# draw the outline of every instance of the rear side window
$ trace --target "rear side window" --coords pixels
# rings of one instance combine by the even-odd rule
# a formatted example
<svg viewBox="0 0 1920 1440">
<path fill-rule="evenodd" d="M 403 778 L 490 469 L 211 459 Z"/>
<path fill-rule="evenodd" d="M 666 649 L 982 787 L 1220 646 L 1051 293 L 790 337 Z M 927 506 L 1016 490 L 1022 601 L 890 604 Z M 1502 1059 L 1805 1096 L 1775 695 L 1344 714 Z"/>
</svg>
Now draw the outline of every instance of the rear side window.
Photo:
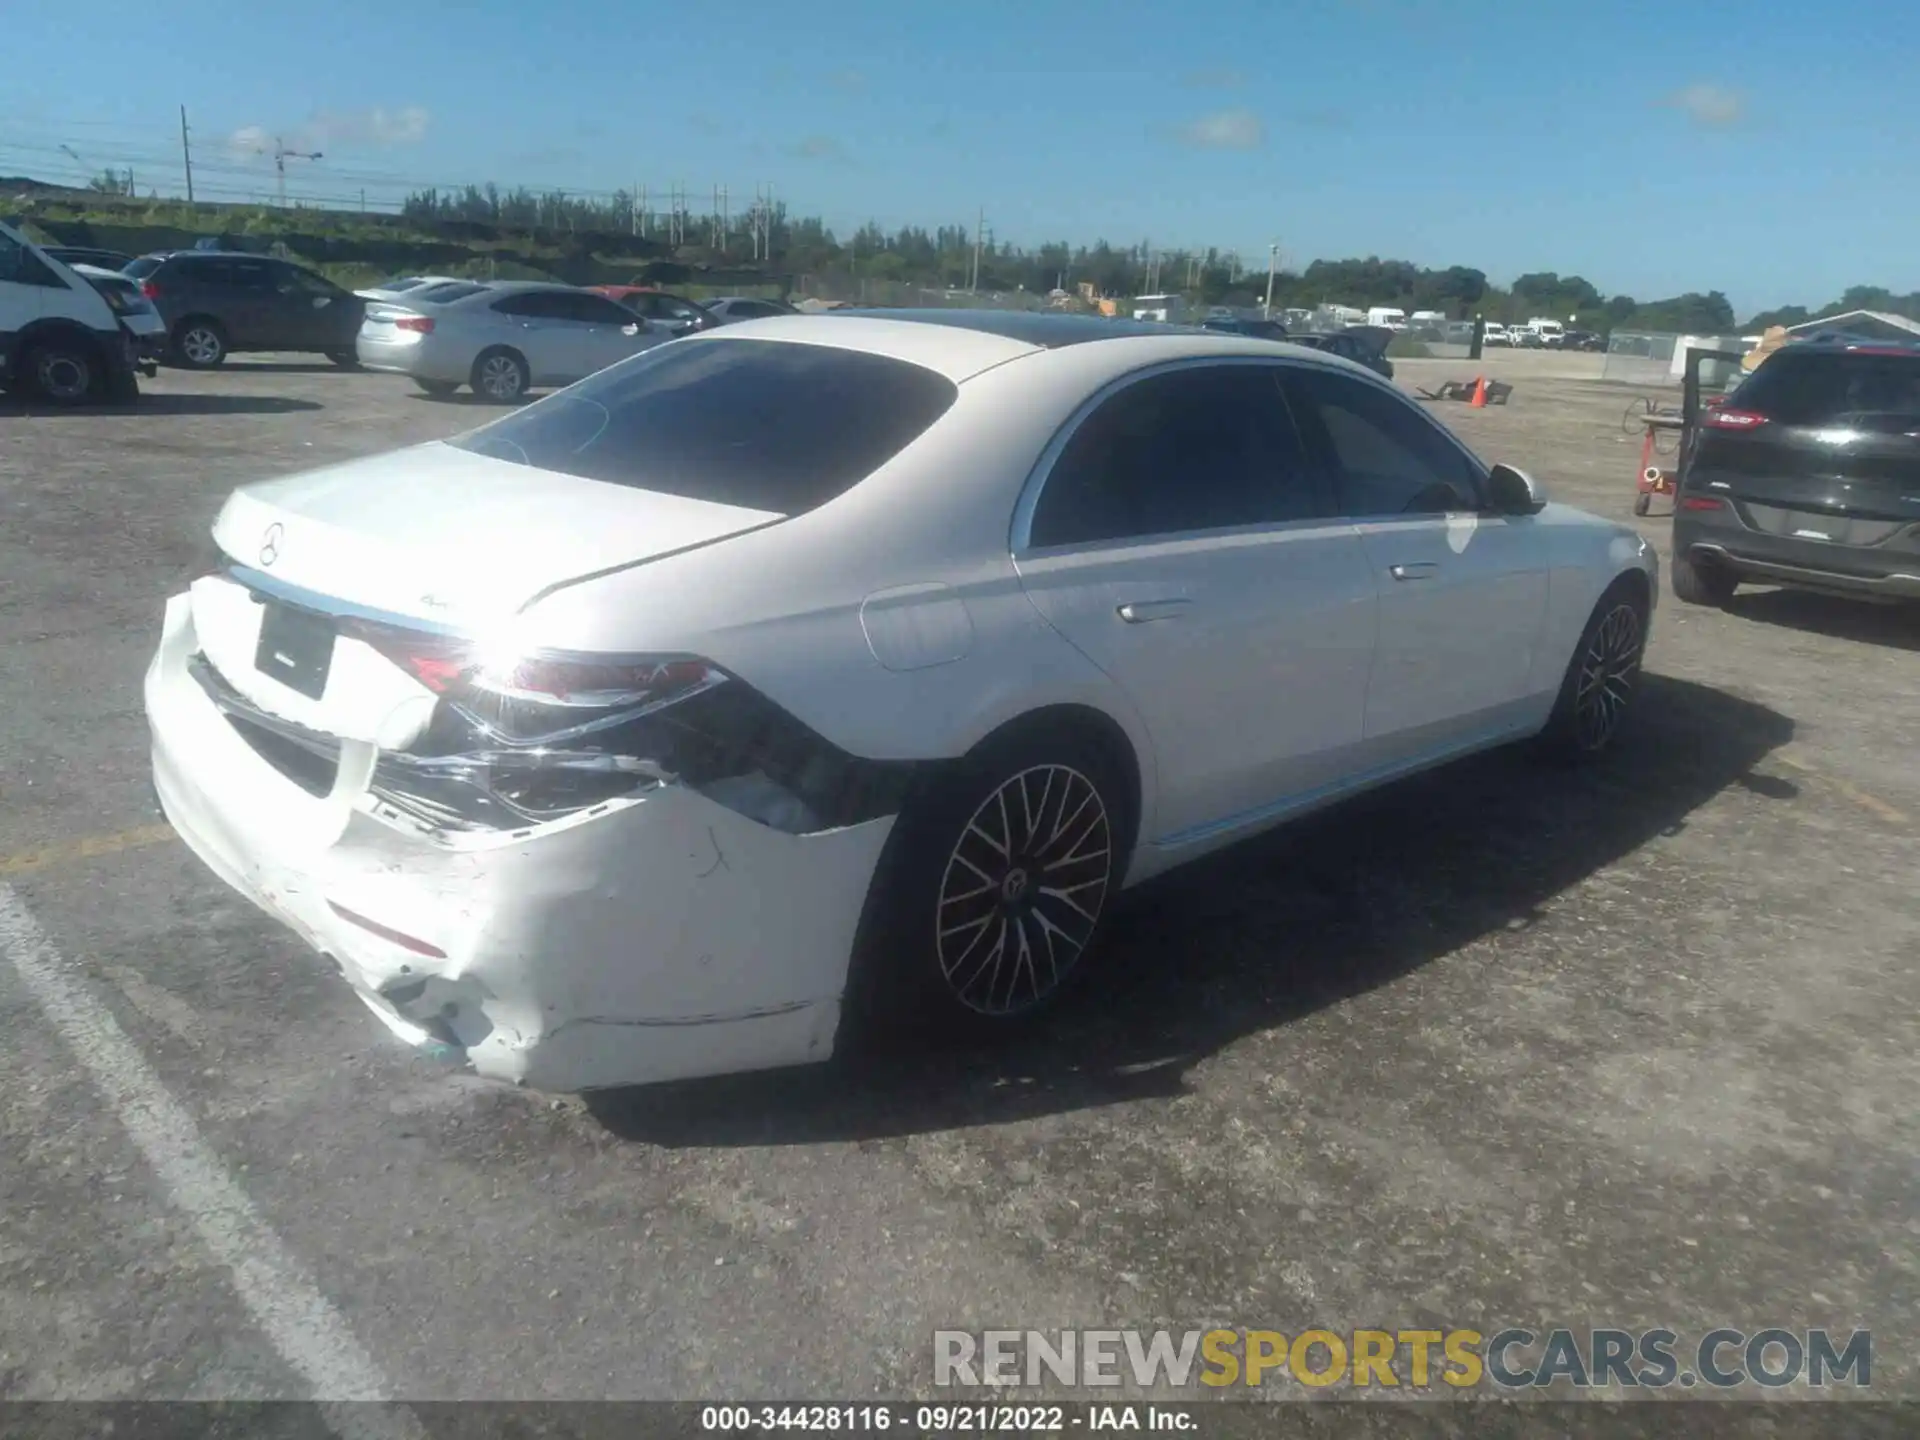
<svg viewBox="0 0 1920 1440">
<path fill-rule="evenodd" d="M 474 453 L 588 479 L 789 516 L 813 510 L 854 487 L 932 426 L 950 408 L 958 393 L 953 383 L 932 370 L 879 355 L 822 346 L 760 341 L 705 341 L 658 346 L 509 416 L 448 442 Z"/>
<path fill-rule="evenodd" d="M 135 258 L 123 268 L 123 272 L 137 280 L 145 279 L 160 267 L 162 263 L 160 258 L 152 256 Z"/>
<path fill-rule="evenodd" d="M 1794 426 L 1832 425 L 1849 422 L 1872 424 L 1872 417 L 1920 417 L 1920 357 L 1839 353 L 1800 356 L 1785 351 L 1769 358 L 1729 398 L 1726 407 L 1764 415 L 1775 423 Z"/>
<path fill-rule="evenodd" d="M 442 283 L 411 289 L 406 293 L 409 301 L 429 301 L 435 303 L 448 303 L 481 293 L 486 287 L 478 284 L 460 283 Z"/>
</svg>

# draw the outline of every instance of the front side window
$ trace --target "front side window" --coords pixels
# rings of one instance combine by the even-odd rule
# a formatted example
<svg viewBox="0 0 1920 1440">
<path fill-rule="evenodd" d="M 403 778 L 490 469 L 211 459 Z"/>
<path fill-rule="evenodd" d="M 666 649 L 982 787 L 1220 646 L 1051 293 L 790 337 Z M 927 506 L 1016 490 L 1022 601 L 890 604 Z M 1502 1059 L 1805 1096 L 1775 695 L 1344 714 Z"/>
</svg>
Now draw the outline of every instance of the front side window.
<svg viewBox="0 0 1920 1440">
<path fill-rule="evenodd" d="M 44 262 L 25 244 L 4 233 L 0 233 L 0 281 L 49 288 L 65 288 L 65 284 L 51 267 Z"/>
<path fill-rule="evenodd" d="M 1287 385 L 1303 424 L 1317 428 L 1332 470 L 1341 513 L 1353 519 L 1469 511 L 1479 509 L 1479 481 L 1466 455 L 1408 402 L 1381 386 L 1329 371 L 1303 368 L 1290 375 Z"/>
<path fill-rule="evenodd" d="M 813 510 L 854 487 L 931 427 L 957 399 L 957 387 L 935 371 L 880 355 L 825 346 L 759 341 L 714 341 L 656 346 L 526 408 L 448 442 L 476 454 L 588 479 L 786 516 Z"/>
<path fill-rule="evenodd" d="M 1137 381 L 1108 397 L 1073 433 L 1045 480 L 1030 526 L 1029 543 L 1037 547 L 1136 540 L 1154 536 L 1311 519 L 1322 511 L 1299 440 L 1270 365 L 1217 365 L 1179 369 Z"/>
</svg>

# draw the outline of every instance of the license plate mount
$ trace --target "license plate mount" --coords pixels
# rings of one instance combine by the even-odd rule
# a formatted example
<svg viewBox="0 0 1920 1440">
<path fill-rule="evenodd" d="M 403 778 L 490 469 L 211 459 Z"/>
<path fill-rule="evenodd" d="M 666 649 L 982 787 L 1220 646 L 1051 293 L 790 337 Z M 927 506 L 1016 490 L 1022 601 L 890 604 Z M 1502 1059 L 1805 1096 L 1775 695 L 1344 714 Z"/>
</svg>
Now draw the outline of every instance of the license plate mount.
<svg viewBox="0 0 1920 1440">
<path fill-rule="evenodd" d="M 255 659 L 256 670 L 308 698 L 317 700 L 323 697 L 330 672 L 336 635 L 331 619 L 268 601 L 264 606 Z"/>
</svg>

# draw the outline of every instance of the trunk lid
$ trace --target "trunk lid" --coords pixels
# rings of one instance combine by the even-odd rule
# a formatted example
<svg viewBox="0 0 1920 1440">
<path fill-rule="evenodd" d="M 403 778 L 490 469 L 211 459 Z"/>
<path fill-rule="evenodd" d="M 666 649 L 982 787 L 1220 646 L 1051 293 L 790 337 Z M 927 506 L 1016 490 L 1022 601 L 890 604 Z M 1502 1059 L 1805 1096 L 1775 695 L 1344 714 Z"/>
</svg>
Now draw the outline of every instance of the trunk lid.
<svg viewBox="0 0 1920 1440">
<path fill-rule="evenodd" d="M 781 518 L 773 514 L 539 470 L 435 443 L 246 487 L 231 497 L 214 525 L 214 536 L 232 560 L 277 582 L 361 608 L 446 628 L 467 629 L 506 617 L 553 585 L 727 537 Z"/>
</svg>

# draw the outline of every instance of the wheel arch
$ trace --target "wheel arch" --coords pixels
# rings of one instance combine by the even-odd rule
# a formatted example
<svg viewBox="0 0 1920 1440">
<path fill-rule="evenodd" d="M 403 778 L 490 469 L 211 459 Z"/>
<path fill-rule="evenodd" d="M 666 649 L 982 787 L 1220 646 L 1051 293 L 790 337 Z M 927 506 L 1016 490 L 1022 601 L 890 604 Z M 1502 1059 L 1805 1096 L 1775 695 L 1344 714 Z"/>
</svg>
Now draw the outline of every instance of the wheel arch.
<svg viewBox="0 0 1920 1440">
<path fill-rule="evenodd" d="M 26 355 L 34 346 L 51 338 L 64 338 L 87 347 L 95 356 L 105 356 L 108 343 L 99 332 L 79 321 L 68 317 L 40 317 L 25 326 L 15 335 L 13 342 L 13 357 Z"/>
<path fill-rule="evenodd" d="M 991 747 L 1054 733 L 1067 733 L 1090 740 L 1115 765 L 1127 788 L 1120 799 L 1126 808 L 1125 848 L 1129 866 L 1142 829 L 1145 779 L 1141 759 L 1129 734 L 1115 718 L 1093 706 L 1075 701 L 1045 704 L 999 723 L 967 751 L 969 758 Z"/>
</svg>

